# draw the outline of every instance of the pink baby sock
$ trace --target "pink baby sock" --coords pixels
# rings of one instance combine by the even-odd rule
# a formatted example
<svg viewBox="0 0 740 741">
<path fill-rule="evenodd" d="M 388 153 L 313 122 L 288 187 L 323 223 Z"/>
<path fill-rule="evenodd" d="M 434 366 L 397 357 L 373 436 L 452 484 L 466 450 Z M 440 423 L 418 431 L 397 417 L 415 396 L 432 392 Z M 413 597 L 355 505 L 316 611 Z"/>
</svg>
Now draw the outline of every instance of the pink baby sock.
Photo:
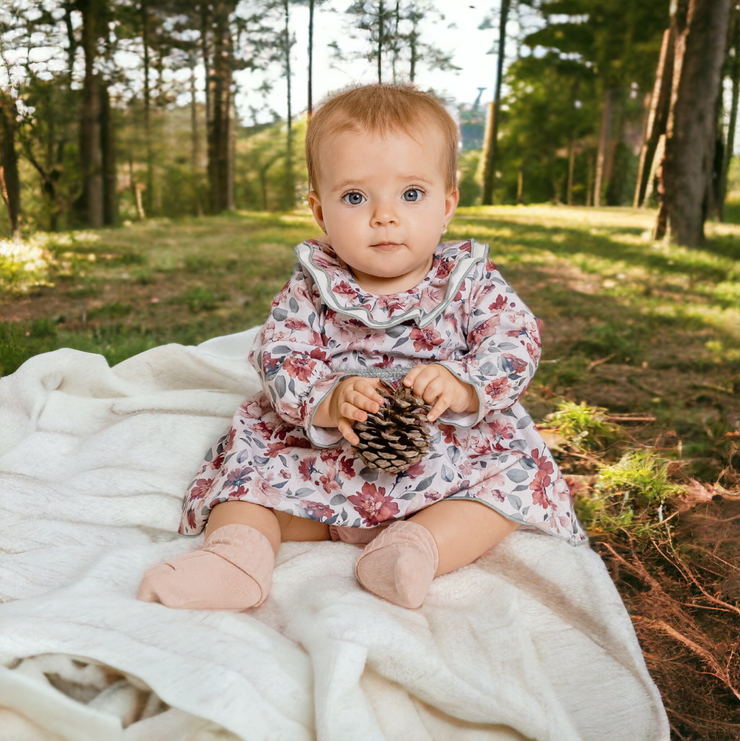
<svg viewBox="0 0 740 741">
<path fill-rule="evenodd" d="M 363 587 L 386 600 L 403 607 L 416 608 L 422 604 L 432 582 L 438 566 L 438 550 L 435 540 L 428 529 L 412 521 L 396 521 L 383 531 L 366 547 L 357 560 L 355 568 L 356 578 Z"/>
<path fill-rule="evenodd" d="M 218 528 L 206 538 L 203 548 L 150 568 L 145 572 L 137 593 L 139 600 L 161 603 L 171 608 L 188 609 L 208 609 L 237 612 L 262 604 L 268 595 L 271 585 L 275 556 L 268 539 L 256 529 L 242 524 L 230 524 Z"/>
</svg>

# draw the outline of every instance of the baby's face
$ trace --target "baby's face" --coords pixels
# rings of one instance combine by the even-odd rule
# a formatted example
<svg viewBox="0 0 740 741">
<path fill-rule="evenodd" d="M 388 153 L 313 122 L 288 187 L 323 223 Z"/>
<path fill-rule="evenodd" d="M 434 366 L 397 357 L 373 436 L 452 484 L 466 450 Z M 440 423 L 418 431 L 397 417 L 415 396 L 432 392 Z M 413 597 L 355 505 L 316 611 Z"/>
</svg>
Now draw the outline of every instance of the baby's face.
<svg viewBox="0 0 740 741">
<path fill-rule="evenodd" d="M 309 201 L 317 221 L 326 232 L 333 249 L 352 269 L 353 274 L 362 287 L 377 293 L 391 293 L 411 289 L 424 278 L 431 266 L 434 253 L 443 230 L 453 216 L 458 200 L 457 190 L 448 194 L 445 182 L 444 138 L 437 126 L 428 125 L 413 132 L 415 138 L 403 133 L 393 133 L 383 137 L 368 132 L 348 131 L 330 137 L 321 143 L 319 150 L 320 165 L 319 192 L 311 191 Z"/>
</svg>

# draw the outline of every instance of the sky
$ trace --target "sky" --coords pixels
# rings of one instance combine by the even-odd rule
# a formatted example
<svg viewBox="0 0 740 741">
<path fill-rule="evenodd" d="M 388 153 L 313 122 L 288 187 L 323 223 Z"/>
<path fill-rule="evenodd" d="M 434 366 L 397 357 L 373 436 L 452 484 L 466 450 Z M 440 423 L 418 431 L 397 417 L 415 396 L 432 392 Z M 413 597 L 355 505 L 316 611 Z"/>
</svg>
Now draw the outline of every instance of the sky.
<svg viewBox="0 0 740 741">
<path fill-rule="evenodd" d="M 430 70 L 422 65 L 417 72 L 416 82 L 422 89 L 433 88 L 438 94 L 455 99 L 457 103 L 474 103 L 480 86 L 486 88 L 481 99 L 483 103 L 492 100 L 496 74 L 496 55 L 486 53 L 493 48 L 498 36 L 498 19 L 494 18 L 494 27 L 484 30 L 477 29 L 492 8 L 498 8 L 498 1 L 484 2 L 465 2 L 461 0 L 435 0 L 435 6 L 446 19 L 423 25 L 421 31 L 423 39 L 445 51 L 453 53 L 453 63 L 462 69 L 458 71 Z M 333 60 L 328 44 L 335 39 L 341 40 L 342 47 L 363 53 L 369 46 L 365 38 L 349 39 L 344 13 L 331 13 L 317 7 L 314 18 L 314 105 L 331 92 L 354 82 L 370 83 L 378 81 L 375 64 L 365 59 L 341 63 L 341 69 Z M 299 6 L 292 9 L 291 28 L 297 39 L 292 56 L 293 77 L 292 82 L 294 112 L 306 110 L 307 104 L 307 88 L 308 8 Z M 242 93 L 236 102 L 244 123 L 253 123 L 254 119 L 248 112 L 249 98 L 254 105 L 254 92 L 265 77 L 257 73 L 247 71 L 236 74 Z M 267 97 L 267 105 L 282 117 L 286 115 L 286 79 L 277 79 L 274 70 L 269 77 L 273 82 L 272 91 Z M 257 123 L 272 120 L 266 111 L 256 117 Z M 510 21 L 507 30 L 511 33 L 517 30 L 516 21 Z M 331 4 L 342 9 L 350 3 L 346 2 Z"/>
</svg>

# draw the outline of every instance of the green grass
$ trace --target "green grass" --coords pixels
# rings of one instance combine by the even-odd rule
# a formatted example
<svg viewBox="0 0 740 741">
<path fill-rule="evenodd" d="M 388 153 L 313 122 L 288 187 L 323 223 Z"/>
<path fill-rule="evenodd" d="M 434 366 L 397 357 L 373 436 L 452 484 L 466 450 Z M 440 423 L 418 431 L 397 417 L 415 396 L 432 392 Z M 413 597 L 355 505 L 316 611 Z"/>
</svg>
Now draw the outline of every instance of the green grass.
<svg viewBox="0 0 740 741">
<path fill-rule="evenodd" d="M 682 459 L 687 473 L 715 481 L 738 457 L 727 436 L 740 428 L 740 226 L 707 224 L 708 242 L 700 249 L 687 249 L 648 238 L 655 213 L 647 211 L 533 206 L 460 209 L 448 232 L 447 239 L 474 237 L 491 245 L 491 257 L 523 299 L 543 321 L 544 354 L 538 374 L 524 401 L 534 418 L 541 420 L 565 399 L 574 438 L 586 431 L 579 443 L 594 450 L 608 438 L 594 427 L 603 413 L 653 415 L 657 421 L 637 429 L 646 444 L 669 432 L 682 444 L 664 455 Z M 8 375 L 31 356 L 65 346 L 103 354 L 111 364 L 168 341 L 194 345 L 216 335 L 239 331 L 264 322 L 273 297 L 291 274 L 295 244 L 320 232 L 307 209 L 287 214 L 241 213 L 216 217 L 150 220 L 123 228 L 36 235 L 19 247 L 0 242 L 0 371 Z M 581 401 L 590 409 L 581 420 Z M 732 203 L 727 214 L 740 213 Z"/>
</svg>

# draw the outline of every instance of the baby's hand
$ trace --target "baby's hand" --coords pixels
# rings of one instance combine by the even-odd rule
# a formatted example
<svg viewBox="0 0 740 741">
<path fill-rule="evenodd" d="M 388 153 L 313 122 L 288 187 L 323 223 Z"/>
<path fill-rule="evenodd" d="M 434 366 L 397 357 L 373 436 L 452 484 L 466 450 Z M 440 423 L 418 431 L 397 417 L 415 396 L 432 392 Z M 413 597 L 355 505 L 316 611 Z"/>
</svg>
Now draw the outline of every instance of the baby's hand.
<svg viewBox="0 0 740 741">
<path fill-rule="evenodd" d="M 434 421 L 448 409 L 454 412 L 477 411 L 479 407 L 479 402 L 477 394 L 473 386 L 460 380 L 441 364 L 418 364 L 403 378 L 403 383 L 412 390 L 413 394 L 427 403 L 434 404 L 427 417 L 430 422 Z"/>
<path fill-rule="evenodd" d="M 376 413 L 385 402 L 384 398 L 375 390 L 380 383 L 380 378 L 356 377 L 352 376 L 341 380 L 332 393 L 329 403 L 329 412 L 333 425 L 337 427 L 347 441 L 352 445 L 357 445 L 360 441 L 353 429 L 354 421 L 366 421 L 368 413 Z"/>
</svg>

